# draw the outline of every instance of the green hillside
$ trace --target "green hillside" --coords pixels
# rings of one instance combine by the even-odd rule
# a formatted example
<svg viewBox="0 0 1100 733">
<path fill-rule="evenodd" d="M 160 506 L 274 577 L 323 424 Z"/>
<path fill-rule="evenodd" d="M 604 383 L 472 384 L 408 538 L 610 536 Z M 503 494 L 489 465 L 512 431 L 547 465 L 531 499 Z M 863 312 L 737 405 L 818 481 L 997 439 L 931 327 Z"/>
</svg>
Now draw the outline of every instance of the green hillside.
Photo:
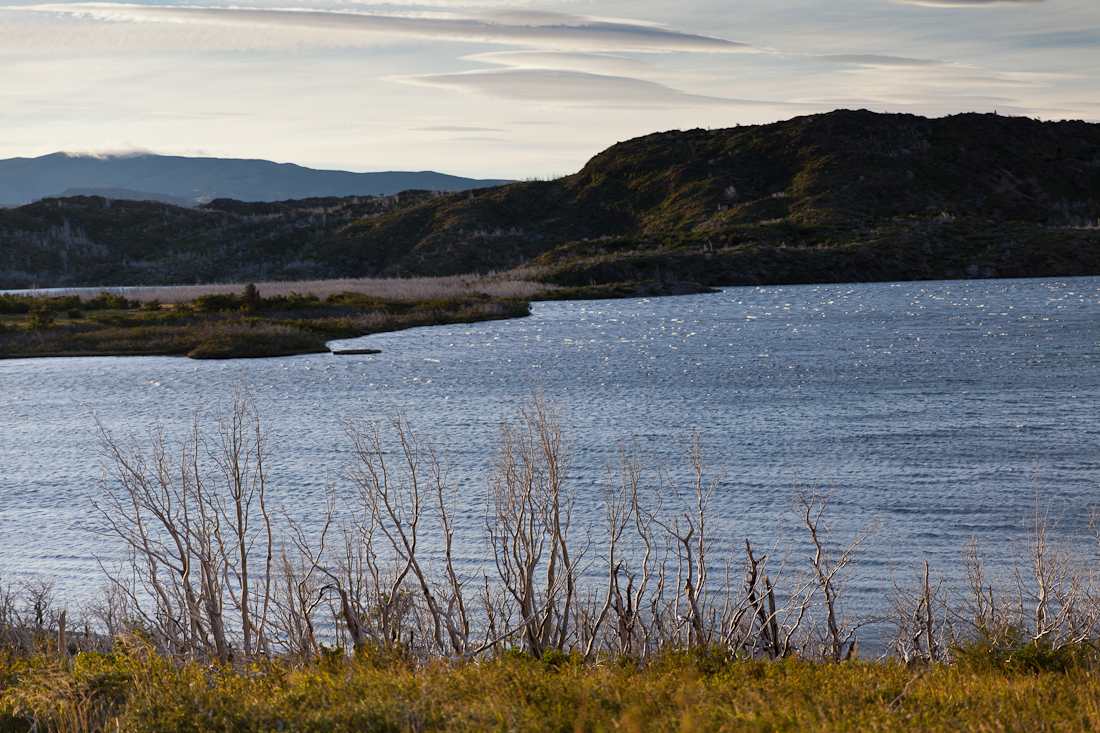
<svg viewBox="0 0 1100 733">
<path fill-rule="evenodd" d="M 448 195 L 411 191 L 392 197 L 301 200 L 277 203 L 245 203 L 221 199 L 192 210 L 151 202 L 108 201 L 95 197 L 45 200 L 0 213 L 0 287 L 150 284 L 372 276 L 440 275 L 536 265 L 545 281 L 574 286 L 632 281 L 694 282 L 705 285 L 1100 274 L 1100 125 L 973 114 L 938 119 L 842 110 L 768 125 L 658 133 L 618 144 L 597 155 L 578 173 L 553 181 L 520 183 Z"/>
</svg>

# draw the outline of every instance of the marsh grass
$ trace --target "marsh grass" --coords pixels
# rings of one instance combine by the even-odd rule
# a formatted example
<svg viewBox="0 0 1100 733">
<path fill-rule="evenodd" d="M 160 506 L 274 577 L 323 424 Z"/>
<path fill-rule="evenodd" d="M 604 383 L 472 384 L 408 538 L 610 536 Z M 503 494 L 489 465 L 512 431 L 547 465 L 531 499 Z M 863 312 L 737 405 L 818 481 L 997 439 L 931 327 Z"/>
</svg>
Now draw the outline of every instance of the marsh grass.
<svg viewBox="0 0 1100 733">
<path fill-rule="evenodd" d="M 471 296 L 416 300 L 391 300 L 345 292 L 325 299 L 295 295 L 288 298 L 276 295 L 253 310 L 238 294 L 206 294 L 189 303 L 170 308 L 93 311 L 81 318 L 54 319 L 47 327 L 28 314 L 7 314 L 0 319 L 0 359 L 45 356 L 116 355 L 188 355 L 194 358 L 249 358 L 327 352 L 326 340 L 352 337 L 422 326 L 471 322 L 528 316 L 529 304 L 523 300 Z M 191 306 L 205 300 L 225 301 L 221 306 L 202 309 Z"/>
<path fill-rule="evenodd" d="M 557 290 L 559 286 L 533 281 L 540 271 L 534 268 L 516 272 L 406 278 L 352 278 L 342 279 L 256 282 L 260 297 L 266 298 L 311 293 L 323 300 L 331 296 L 347 292 L 367 295 L 393 301 L 435 299 L 451 297 L 464 297 L 483 294 L 496 298 L 530 298 L 542 292 Z M 101 292 L 118 294 L 147 303 L 155 300 L 165 304 L 189 302 L 204 295 L 219 295 L 240 293 L 247 287 L 247 283 L 218 283 L 212 284 L 159 287 L 128 287 L 76 288 L 50 294 L 55 296 L 74 295 L 86 298 Z"/>
</svg>

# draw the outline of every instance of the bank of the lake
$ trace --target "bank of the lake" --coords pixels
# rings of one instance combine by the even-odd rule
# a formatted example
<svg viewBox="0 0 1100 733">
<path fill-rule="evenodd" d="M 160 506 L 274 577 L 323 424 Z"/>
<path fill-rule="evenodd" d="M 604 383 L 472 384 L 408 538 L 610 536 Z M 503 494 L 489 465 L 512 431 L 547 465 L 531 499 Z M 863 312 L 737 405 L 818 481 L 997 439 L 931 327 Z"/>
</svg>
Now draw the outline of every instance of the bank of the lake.
<svg viewBox="0 0 1100 733">
<path fill-rule="evenodd" d="M 156 300 L 142 302 L 107 292 L 93 298 L 82 298 L 78 295 L 0 295 L 0 358 L 95 356 L 163 356 L 184 355 L 198 359 L 257 358 L 329 352 L 326 341 L 418 327 L 522 317 L 530 313 L 529 301 L 519 298 L 496 298 L 480 295 L 426 299 L 386 299 L 354 293 L 332 295 L 323 300 L 314 295 L 262 298 L 254 287 L 240 294 L 208 295 L 167 307 Z"/>
</svg>

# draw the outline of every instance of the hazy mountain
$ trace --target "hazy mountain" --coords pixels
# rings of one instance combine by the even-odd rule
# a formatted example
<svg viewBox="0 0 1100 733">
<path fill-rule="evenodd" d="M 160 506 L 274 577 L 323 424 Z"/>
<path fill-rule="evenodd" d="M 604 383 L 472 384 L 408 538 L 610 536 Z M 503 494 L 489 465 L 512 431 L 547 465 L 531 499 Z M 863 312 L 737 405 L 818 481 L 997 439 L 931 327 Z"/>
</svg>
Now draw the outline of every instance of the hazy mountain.
<svg viewBox="0 0 1100 733">
<path fill-rule="evenodd" d="M 119 189 L 171 196 L 194 205 L 220 198 L 230 198 L 243 201 L 275 201 L 316 197 L 388 195 L 411 189 L 457 191 L 487 187 L 506 182 L 502 180 L 475 180 L 428 171 L 359 173 L 311 169 L 292 164 L 282 164 L 261 160 L 181 157 L 146 154 L 110 156 L 97 156 L 62 152 L 35 158 L 16 158 L 0 160 L 0 205 L 17 206 L 71 189 Z"/>
</svg>

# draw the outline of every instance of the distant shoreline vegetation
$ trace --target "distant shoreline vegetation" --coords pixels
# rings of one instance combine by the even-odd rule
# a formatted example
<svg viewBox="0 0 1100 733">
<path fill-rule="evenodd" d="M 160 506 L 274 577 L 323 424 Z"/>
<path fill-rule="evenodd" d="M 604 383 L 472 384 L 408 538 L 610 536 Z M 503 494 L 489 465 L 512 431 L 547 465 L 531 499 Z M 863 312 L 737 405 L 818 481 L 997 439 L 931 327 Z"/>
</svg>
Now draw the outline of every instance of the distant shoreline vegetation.
<svg viewBox="0 0 1100 733">
<path fill-rule="evenodd" d="M 118 287 L 99 290 L 83 288 L 49 292 L 0 292 L 0 359 L 38 357 L 184 355 L 198 359 L 256 358 L 330 352 L 327 341 L 418 327 L 517 318 L 529 315 L 531 300 L 591 299 L 675 295 L 713 291 L 695 283 L 640 281 L 565 288 L 528 279 L 535 271 L 517 273 L 413 278 L 356 279 L 150 287 Z M 333 353 L 374 353 L 360 349 Z"/>
<path fill-rule="evenodd" d="M 91 297 L 74 292 L 62 294 L 0 293 L 0 358 L 127 355 L 184 355 L 199 359 L 251 358 L 329 352 L 325 341 L 422 326 L 473 322 L 527 316 L 530 311 L 529 294 L 546 290 L 546 286 L 512 279 L 468 278 L 422 278 L 404 281 L 350 281 L 202 286 L 146 289 L 127 295 L 105 290 Z M 320 293 L 294 290 L 302 286 L 315 286 Z"/>
</svg>

